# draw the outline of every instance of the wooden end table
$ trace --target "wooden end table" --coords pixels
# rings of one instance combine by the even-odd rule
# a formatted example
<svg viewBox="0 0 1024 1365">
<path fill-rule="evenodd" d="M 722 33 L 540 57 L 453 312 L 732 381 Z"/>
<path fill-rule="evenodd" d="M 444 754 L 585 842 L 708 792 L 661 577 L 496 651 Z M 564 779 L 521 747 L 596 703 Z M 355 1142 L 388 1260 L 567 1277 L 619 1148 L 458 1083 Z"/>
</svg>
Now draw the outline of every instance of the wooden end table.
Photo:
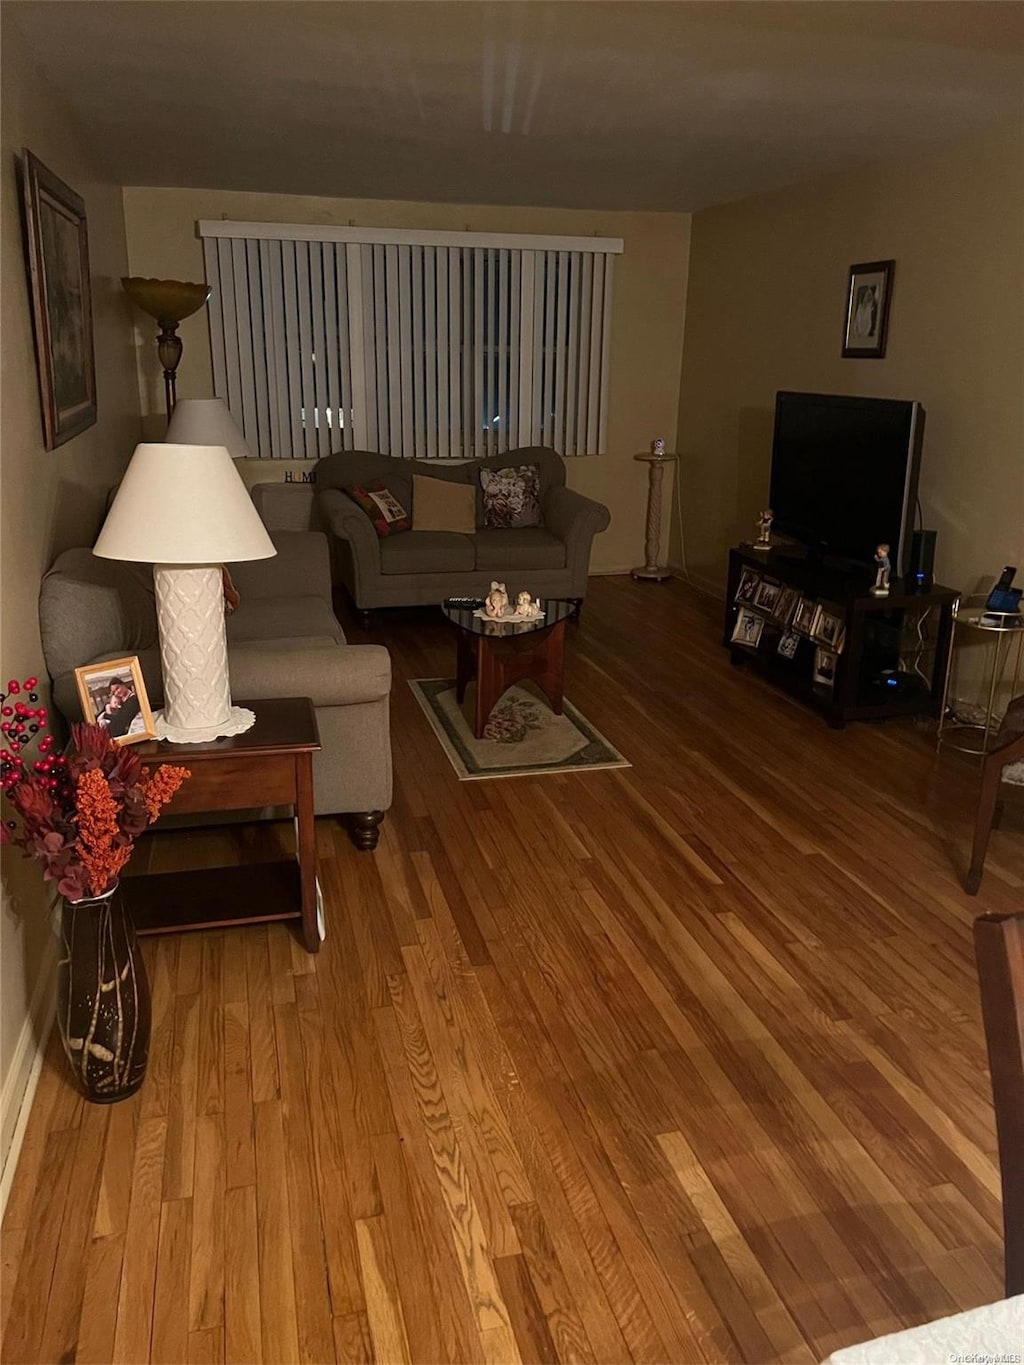
<svg viewBox="0 0 1024 1365">
<path fill-rule="evenodd" d="M 297 859 L 224 867 L 123 877 L 121 884 L 125 901 L 139 935 L 284 920 L 300 920 L 303 942 L 310 953 L 319 951 L 317 870 L 314 819 L 312 755 L 321 748 L 314 709 L 308 697 L 238 702 L 256 712 L 256 724 L 245 733 L 197 745 L 148 740 L 135 748 L 145 764 L 173 763 L 189 768 L 191 775 L 164 811 L 178 815 L 289 805 L 295 809 Z"/>
<path fill-rule="evenodd" d="M 576 603 L 565 599 L 546 599 L 540 604 L 546 615 L 537 621 L 507 622 L 477 618 L 472 608 L 443 605 L 444 616 L 458 628 L 456 700 L 461 705 L 469 682 L 475 677 L 477 683 L 473 735 L 481 740 L 490 713 L 504 692 L 515 683 L 527 679 L 534 681 L 548 698 L 555 714 L 561 715 L 563 702 L 565 622 L 576 613 Z"/>
</svg>

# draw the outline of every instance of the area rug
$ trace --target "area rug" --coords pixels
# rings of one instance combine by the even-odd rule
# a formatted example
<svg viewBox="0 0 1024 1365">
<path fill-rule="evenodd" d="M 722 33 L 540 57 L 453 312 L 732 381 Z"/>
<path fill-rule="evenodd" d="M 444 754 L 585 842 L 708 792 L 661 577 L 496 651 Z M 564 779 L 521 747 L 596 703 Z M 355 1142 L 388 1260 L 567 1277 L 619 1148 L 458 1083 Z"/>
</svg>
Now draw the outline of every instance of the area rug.
<svg viewBox="0 0 1024 1365">
<path fill-rule="evenodd" d="M 483 740 L 474 738 L 471 721 L 475 687 L 471 684 L 461 709 L 456 703 L 454 679 L 418 679 L 409 684 L 460 780 L 467 780 L 626 767 L 632 766 L 567 700 L 563 705 L 563 715 L 557 717 L 546 703 L 526 687 L 513 686 L 504 695 L 490 716 Z"/>
</svg>

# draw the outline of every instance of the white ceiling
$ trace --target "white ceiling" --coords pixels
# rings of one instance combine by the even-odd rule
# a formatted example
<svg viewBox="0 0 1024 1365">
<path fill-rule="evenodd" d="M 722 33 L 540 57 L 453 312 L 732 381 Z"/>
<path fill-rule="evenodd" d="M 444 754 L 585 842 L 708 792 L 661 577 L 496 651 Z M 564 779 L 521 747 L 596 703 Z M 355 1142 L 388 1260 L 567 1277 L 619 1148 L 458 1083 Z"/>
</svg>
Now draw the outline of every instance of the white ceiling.
<svg viewBox="0 0 1024 1365">
<path fill-rule="evenodd" d="M 2 19 L 19 27 L 40 70 L 85 125 L 112 174 L 124 184 L 169 185 L 375 198 L 688 211 L 877 159 L 916 154 L 997 120 L 1021 116 L 1024 85 L 1024 6 L 1016 0 L 705 0 L 695 3 L 637 0 L 417 1 L 311 0 L 5 0 Z"/>
</svg>

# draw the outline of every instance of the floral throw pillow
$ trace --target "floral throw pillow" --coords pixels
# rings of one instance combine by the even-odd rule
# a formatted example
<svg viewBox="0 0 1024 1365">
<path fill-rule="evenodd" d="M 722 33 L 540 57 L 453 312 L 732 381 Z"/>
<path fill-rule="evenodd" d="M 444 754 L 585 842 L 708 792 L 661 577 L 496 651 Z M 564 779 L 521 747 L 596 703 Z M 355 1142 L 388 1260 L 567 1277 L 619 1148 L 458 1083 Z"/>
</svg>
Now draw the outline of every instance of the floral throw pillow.
<svg viewBox="0 0 1024 1365">
<path fill-rule="evenodd" d="M 528 464 L 495 469 L 482 469 L 479 474 L 483 496 L 484 525 L 488 528 L 507 529 L 541 525 L 540 484 L 540 465 Z"/>
<path fill-rule="evenodd" d="M 400 502 L 387 488 L 384 482 L 378 479 L 361 486 L 348 487 L 344 490 L 362 509 L 371 520 L 380 538 L 411 530 L 411 517 Z"/>
</svg>

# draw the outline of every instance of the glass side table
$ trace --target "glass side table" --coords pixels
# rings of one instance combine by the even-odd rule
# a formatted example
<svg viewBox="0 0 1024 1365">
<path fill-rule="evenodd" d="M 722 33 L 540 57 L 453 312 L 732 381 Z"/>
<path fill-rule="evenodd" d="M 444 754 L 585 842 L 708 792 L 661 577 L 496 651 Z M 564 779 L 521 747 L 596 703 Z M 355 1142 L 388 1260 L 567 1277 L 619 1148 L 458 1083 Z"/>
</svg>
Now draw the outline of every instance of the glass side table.
<svg viewBox="0 0 1024 1365">
<path fill-rule="evenodd" d="M 1024 615 L 987 612 L 981 606 L 969 606 L 959 608 L 954 617 L 954 640 L 961 631 L 968 631 L 987 644 L 987 656 L 982 672 L 982 695 L 985 699 L 975 720 L 960 719 L 949 710 L 949 692 L 952 674 L 952 663 L 956 650 L 954 645 L 947 668 L 942 709 L 937 732 L 937 747 L 946 746 L 982 758 L 988 753 L 998 726 L 996 706 L 1001 686 L 1006 683 L 1010 699 L 1019 694 L 1024 666 Z"/>
</svg>

